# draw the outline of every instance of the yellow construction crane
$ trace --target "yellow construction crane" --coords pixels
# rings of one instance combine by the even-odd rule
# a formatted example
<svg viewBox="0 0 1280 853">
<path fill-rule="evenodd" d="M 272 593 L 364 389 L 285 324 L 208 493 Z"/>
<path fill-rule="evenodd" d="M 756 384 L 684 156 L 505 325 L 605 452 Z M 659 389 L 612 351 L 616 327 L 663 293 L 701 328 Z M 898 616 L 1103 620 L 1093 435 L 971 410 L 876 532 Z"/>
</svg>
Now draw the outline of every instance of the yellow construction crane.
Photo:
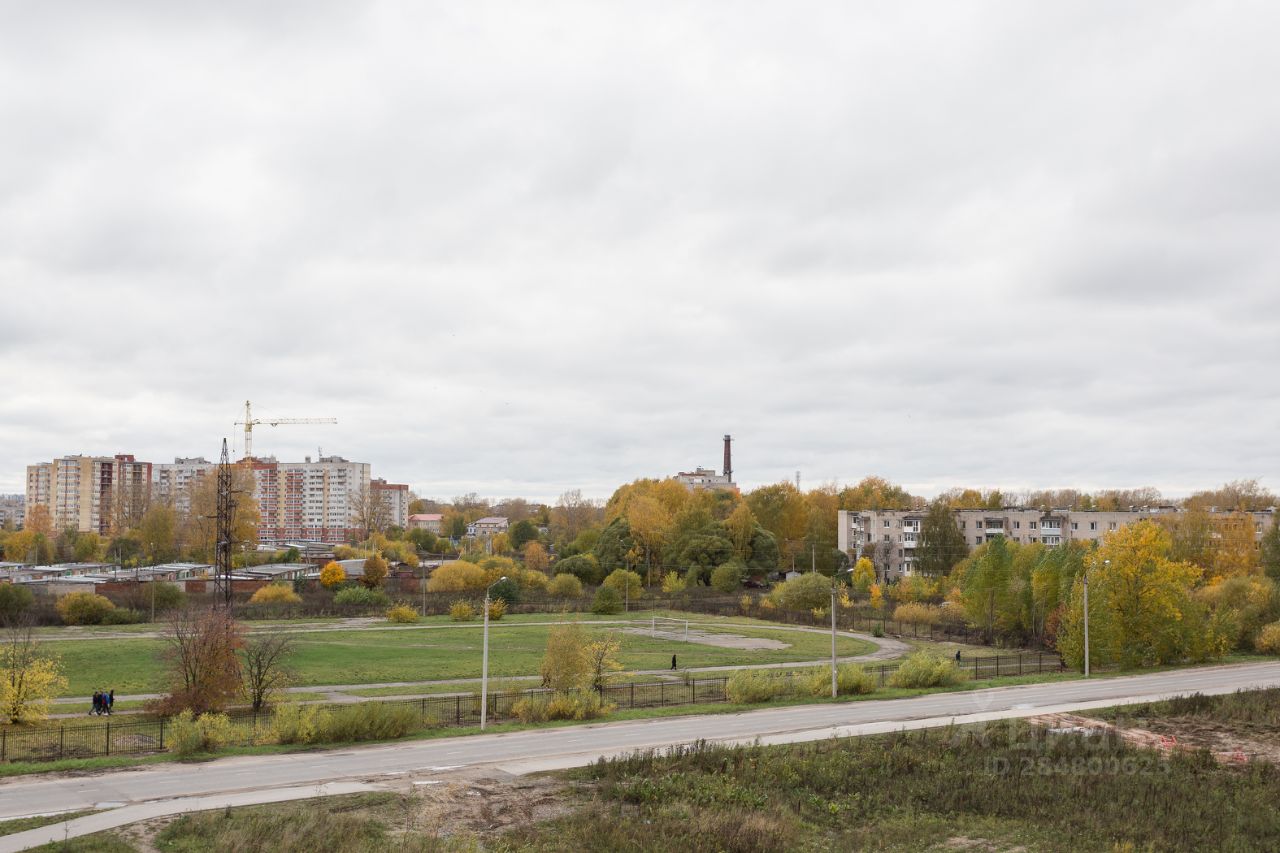
<svg viewBox="0 0 1280 853">
<path fill-rule="evenodd" d="M 266 418 L 254 419 L 251 414 L 251 406 L 250 401 L 245 401 L 245 421 L 235 422 L 235 426 L 244 426 L 244 437 L 243 458 L 252 458 L 252 431 L 254 426 L 263 424 L 271 426 L 286 424 L 337 424 L 337 418 Z"/>
</svg>

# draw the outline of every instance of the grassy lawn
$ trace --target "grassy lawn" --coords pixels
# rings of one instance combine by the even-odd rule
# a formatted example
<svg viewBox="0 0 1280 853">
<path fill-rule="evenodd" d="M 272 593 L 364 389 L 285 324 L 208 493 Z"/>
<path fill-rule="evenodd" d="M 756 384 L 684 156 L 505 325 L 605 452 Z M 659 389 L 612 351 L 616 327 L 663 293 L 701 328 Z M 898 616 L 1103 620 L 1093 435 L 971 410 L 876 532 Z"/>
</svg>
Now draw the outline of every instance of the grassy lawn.
<svg viewBox="0 0 1280 853">
<path fill-rule="evenodd" d="M 296 633 L 296 652 L 291 661 L 299 686 L 412 681 L 475 677 L 480 665 L 482 631 L 453 625 L 382 631 L 357 629 Z M 60 656 L 69 684 L 65 696 L 85 696 L 97 689 L 115 689 L 118 694 L 158 692 L 165 687 L 159 656 L 165 644 L 157 638 L 100 638 L 51 642 L 47 648 Z M 829 654 L 829 638 L 820 633 L 781 630 L 765 623 L 740 630 L 743 635 L 772 638 L 790 644 L 787 649 L 745 651 L 650 637 L 620 631 L 622 664 L 628 669 L 669 669 L 671 654 L 678 654 L 680 667 L 771 663 L 821 659 Z M 490 672 L 496 677 L 536 674 L 549 632 L 548 620 L 494 623 L 490 629 Z M 862 654 L 874 649 L 870 642 L 841 637 L 837 649 L 842 656 Z M 587 621 L 589 631 L 614 630 L 605 626 L 592 629 Z"/>
<path fill-rule="evenodd" d="M 71 820 L 95 813 L 92 811 L 81 811 L 77 812 L 65 813 L 57 815 L 15 819 L 15 820 L 0 821 L 0 836 L 9 835 L 40 827 Z"/>
</svg>

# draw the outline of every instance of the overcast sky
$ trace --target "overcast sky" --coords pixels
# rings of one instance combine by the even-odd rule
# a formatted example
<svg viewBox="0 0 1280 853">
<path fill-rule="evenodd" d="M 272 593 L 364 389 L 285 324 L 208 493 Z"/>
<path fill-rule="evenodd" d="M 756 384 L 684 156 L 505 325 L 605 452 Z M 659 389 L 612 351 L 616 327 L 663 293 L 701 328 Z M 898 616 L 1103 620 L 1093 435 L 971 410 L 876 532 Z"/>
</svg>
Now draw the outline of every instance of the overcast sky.
<svg viewBox="0 0 1280 853">
<path fill-rule="evenodd" d="M 0 492 L 22 491 L 25 465 L 63 454 L 128 452 L 155 462 L 216 453 L 249 398 L 260 415 L 337 417 L 338 425 L 259 427 L 254 450 L 294 461 L 323 447 L 427 495 L 554 496 L 571 487 L 604 498 L 621 482 L 720 463 L 722 434 L 734 434 L 736 478 L 747 488 L 802 473 L 804 486 L 878 473 L 925 495 L 955 485 L 1022 487 L 1155 486 L 1172 495 L 1248 476 L 1280 489 L 1280 51 L 1280 6 L 1270 2 L 662 3 L 0 2 Z"/>
</svg>

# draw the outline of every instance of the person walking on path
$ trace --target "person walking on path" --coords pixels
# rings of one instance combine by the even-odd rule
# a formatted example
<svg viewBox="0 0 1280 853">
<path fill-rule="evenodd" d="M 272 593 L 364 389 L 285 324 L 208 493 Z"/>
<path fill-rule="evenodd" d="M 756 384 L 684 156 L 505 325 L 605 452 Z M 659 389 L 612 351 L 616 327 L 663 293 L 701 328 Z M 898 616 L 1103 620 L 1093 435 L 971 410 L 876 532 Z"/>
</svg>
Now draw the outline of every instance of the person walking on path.
<svg viewBox="0 0 1280 853">
<path fill-rule="evenodd" d="M 90 715 L 97 715 L 99 711 L 101 696 L 100 691 L 95 690 L 92 697 L 92 701 Z"/>
<path fill-rule="evenodd" d="M 673 654 L 671 662 L 671 670 L 673 671 L 677 669 L 677 655 Z"/>
<path fill-rule="evenodd" d="M 112 714 L 114 703 L 114 689 L 111 689 L 106 698 L 106 708 L 108 716 Z"/>
</svg>

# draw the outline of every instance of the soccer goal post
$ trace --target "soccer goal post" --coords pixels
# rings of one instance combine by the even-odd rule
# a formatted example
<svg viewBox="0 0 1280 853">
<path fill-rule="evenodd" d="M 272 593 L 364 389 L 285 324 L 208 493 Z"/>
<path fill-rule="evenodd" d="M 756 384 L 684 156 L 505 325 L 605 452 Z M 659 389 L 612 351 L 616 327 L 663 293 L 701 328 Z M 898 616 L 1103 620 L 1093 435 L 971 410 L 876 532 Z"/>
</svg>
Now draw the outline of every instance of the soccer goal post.
<svg viewBox="0 0 1280 853">
<path fill-rule="evenodd" d="M 651 636 L 655 638 L 659 630 L 666 634 L 682 635 L 684 640 L 688 641 L 689 620 L 667 617 L 661 617 L 653 616 L 651 620 Z"/>
</svg>

